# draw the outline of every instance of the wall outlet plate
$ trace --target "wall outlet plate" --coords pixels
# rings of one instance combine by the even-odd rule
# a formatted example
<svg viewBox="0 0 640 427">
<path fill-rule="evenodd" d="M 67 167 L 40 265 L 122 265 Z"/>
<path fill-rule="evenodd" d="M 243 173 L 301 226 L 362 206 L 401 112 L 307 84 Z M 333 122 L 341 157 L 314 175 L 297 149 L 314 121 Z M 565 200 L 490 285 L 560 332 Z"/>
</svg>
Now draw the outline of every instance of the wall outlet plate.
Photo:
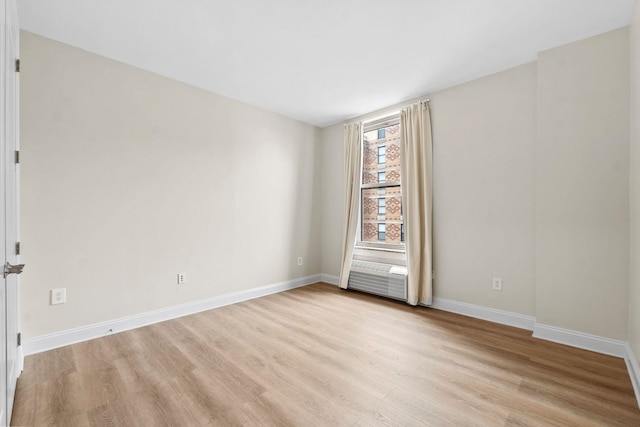
<svg viewBox="0 0 640 427">
<path fill-rule="evenodd" d="M 51 305 L 63 304 L 66 303 L 66 288 L 57 288 L 51 290 Z"/>
<path fill-rule="evenodd" d="M 177 284 L 185 284 L 186 282 L 186 277 L 185 273 L 178 273 L 177 276 Z"/>
<path fill-rule="evenodd" d="M 303 265 L 303 259 L 302 257 L 298 257 L 298 259 L 297 263 L 299 266 Z"/>
<path fill-rule="evenodd" d="M 500 278 L 494 277 L 492 280 L 492 286 L 493 290 L 500 291 L 502 291 L 502 278 Z"/>
</svg>

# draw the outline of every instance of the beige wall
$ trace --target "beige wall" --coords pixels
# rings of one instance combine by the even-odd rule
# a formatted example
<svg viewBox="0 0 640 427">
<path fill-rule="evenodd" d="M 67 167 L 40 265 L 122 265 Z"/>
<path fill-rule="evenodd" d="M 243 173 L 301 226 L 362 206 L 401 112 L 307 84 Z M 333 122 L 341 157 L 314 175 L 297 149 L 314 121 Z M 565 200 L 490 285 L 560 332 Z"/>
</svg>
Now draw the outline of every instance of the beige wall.
<svg viewBox="0 0 640 427">
<path fill-rule="evenodd" d="M 640 1 L 637 1 L 634 9 L 632 23 L 630 27 L 631 89 L 631 106 L 630 183 L 630 212 L 631 224 L 630 237 L 631 241 L 629 315 L 629 341 L 636 357 L 640 357 Z"/>
<path fill-rule="evenodd" d="M 534 164 L 533 157 L 536 134 L 535 112 L 536 106 L 536 65 L 531 63 L 430 95 L 434 146 L 434 261 L 435 271 L 434 296 L 443 298 L 530 315 L 535 312 L 534 263 Z M 492 289 L 492 277 L 502 277 L 504 291 L 498 292 Z"/>
<path fill-rule="evenodd" d="M 321 171 L 321 180 L 322 184 L 320 194 L 321 200 L 320 204 L 321 228 L 321 271 L 325 274 L 339 276 L 340 269 L 342 244 L 341 244 L 344 215 L 343 199 L 344 195 L 344 171 L 343 124 L 338 124 L 321 129 L 320 134 L 319 163 Z"/>
<path fill-rule="evenodd" d="M 538 55 L 538 139 L 536 150 L 536 315 L 538 323 L 570 329 L 615 339 L 627 339 L 629 264 L 629 60 L 628 29 L 624 28 L 543 52 Z"/>
<path fill-rule="evenodd" d="M 319 171 L 314 167 L 320 132 L 317 128 L 47 39 L 22 32 L 22 224 L 23 260 L 28 266 L 22 277 L 22 327 L 26 338 L 314 274 L 320 273 L 318 187 Z M 67 304 L 49 306 L 49 289 L 67 287 Z M 179 286 L 175 283 L 177 272 L 186 272 L 187 284 Z M 304 256 L 304 266 L 297 266 L 297 256 Z"/>
</svg>

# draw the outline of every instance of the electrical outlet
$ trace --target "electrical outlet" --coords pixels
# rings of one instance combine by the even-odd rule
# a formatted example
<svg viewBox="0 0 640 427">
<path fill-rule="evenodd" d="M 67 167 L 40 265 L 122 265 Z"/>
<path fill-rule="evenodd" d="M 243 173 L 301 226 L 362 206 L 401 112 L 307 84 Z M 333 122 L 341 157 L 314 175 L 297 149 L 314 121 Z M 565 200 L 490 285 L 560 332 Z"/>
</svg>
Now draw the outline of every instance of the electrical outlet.
<svg viewBox="0 0 640 427">
<path fill-rule="evenodd" d="M 185 273 L 178 273 L 177 276 L 177 284 L 185 284 L 186 282 L 186 277 Z"/>
<path fill-rule="evenodd" d="M 303 265 L 303 259 L 302 257 L 298 257 L 298 262 L 296 263 L 300 266 Z"/>
<path fill-rule="evenodd" d="M 502 278 L 500 278 L 494 277 L 492 280 L 492 286 L 493 290 L 500 291 L 502 291 Z"/>
<path fill-rule="evenodd" d="M 58 288 L 56 289 L 52 289 L 51 292 L 51 305 L 63 304 L 66 303 L 66 288 Z"/>
</svg>

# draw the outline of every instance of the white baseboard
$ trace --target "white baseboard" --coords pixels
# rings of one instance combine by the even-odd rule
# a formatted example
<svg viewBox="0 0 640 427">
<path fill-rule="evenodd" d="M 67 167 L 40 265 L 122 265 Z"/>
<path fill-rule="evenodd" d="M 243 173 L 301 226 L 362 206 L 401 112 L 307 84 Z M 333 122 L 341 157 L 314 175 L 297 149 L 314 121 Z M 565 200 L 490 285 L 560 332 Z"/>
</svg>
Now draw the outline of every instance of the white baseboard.
<svg viewBox="0 0 640 427">
<path fill-rule="evenodd" d="M 533 337 L 571 346 L 604 354 L 625 358 L 627 353 L 626 342 L 561 328 L 537 323 L 533 327 Z"/>
<path fill-rule="evenodd" d="M 626 345 L 626 350 L 625 361 L 631 380 L 634 391 L 639 408 L 640 408 L 640 369 L 639 365 L 632 348 L 627 342 Z"/>
<path fill-rule="evenodd" d="M 234 293 L 165 308 L 149 312 L 108 321 L 45 335 L 23 341 L 23 351 L 25 356 L 104 336 L 110 334 L 132 329 L 224 306 L 316 283 L 322 281 L 322 275 L 318 274 L 273 284 Z"/>
<path fill-rule="evenodd" d="M 476 305 L 455 301 L 437 297 L 434 297 L 431 307 L 437 309 L 493 322 L 528 330 L 532 330 L 535 323 L 535 317 Z"/>
<path fill-rule="evenodd" d="M 337 276 L 326 274 L 321 274 L 321 280 L 322 282 L 338 286 L 339 284 L 339 277 Z"/>
</svg>

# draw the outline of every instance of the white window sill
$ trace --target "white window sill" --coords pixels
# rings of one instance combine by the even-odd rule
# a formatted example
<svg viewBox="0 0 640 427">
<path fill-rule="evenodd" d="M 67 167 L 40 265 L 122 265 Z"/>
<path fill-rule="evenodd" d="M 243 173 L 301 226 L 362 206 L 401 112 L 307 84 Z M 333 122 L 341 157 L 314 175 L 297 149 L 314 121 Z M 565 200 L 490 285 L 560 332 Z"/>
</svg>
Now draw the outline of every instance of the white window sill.
<svg viewBox="0 0 640 427">
<path fill-rule="evenodd" d="M 356 243 L 355 248 L 358 249 L 377 251 L 383 252 L 400 253 L 404 254 L 406 252 L 405 251 L 404 247 L 398 247 L 401 245 L 395 245 L 392 247 L 375 246 L 365 245 L 358 243 Z"/>
</svg>

